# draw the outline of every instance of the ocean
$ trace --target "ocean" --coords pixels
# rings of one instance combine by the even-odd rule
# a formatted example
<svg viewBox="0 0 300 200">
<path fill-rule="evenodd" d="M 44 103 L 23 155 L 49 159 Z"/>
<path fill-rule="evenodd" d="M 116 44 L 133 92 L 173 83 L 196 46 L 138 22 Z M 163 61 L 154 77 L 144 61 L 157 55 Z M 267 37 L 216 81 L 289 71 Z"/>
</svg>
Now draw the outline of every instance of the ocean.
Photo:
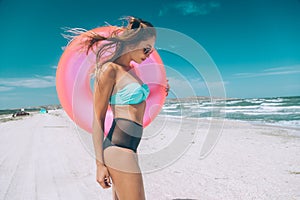
<svg viewBox="0 0 300 200">
<path fill-rule="evenodd" d="M 254 123 L 259 123 L 294 128 L 300 128 L 300 96 L 294 96 L 292 97 L 282 97 L 264 98 L 226 99 L 212 100 L 208 98 L 187 98 L 179 100 L 169 99 L 166 102 L 160 114 L 161 115 L 166 115 L 172 117 L 184 117 L 182 118 L 191 117 L 201 118 L 218 117 L 223 117 L 227 119 L 247 121 Z"/>
<path fill-rule="evenodd" d="M 207 97 L 196 97 L 176 99 L 167 99 L 159 115 L 171 117 L 190 118 L 209 118 L 213 117 L 230 119 L 235 120 L 248 121 L 252 123 L 257 123 L 282 126 L 292 128 L 300 128 L 300 96 L 294 96 L 292 97 L 281 97 L 265 98 L 225 99 L 227 100 L 222 99 L 212 100 Z M 21 109 L 8 109 L 6 110 L 0 110 L 0 119 L 4 117 L 11 117 L 12 114 Z M 26 112 L 38 112 L 42 107 L 38 106 L 25 109 Z M 50 105 L 48 106 L 42 106 L 49 110 L 61 108 L 61 105 Z"/>
</svg>

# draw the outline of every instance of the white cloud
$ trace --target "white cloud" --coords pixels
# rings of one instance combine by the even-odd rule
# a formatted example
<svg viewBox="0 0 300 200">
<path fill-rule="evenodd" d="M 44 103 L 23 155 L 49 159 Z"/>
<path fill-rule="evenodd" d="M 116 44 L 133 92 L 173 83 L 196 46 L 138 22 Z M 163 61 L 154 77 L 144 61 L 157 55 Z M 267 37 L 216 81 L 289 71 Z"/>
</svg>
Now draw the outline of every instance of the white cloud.
<svg viewBox="0 0 300 200">
<path fill-rule="evenodd" d="M 15 89 L 12 87 L 0 86 L 0 92 L 9 91 Z"/>
<path fill-rule="evenodd" d="M 35 88 L 41 88 L 54 87 L 56 84 L 56 77 L 54 76 L 42 76 L 36 75 L 36 77 L 34 78 L 0 78 L 0 86 L 4 88 L 11 88 L 10 90 L 15 87 Z M 1 87 L 0 89 L 1 91 Z M 7 89 L 6 91 L 8 91 Z"/>
<path fill-rule="evenodd" d="M 182 0 L 184 1 L 171 2 L 173 3 L 165 4 L 164 6 L 159 12 L 159 16 L 164 16 L 168 14 L 168 13 L 172 13 L 176 12 L 184 16 L 190 15 L 197 16 L 202 15 L 206 15 L 210 13 L 214 10 L 219 8 L 220 7 L 220 3 L 216 1 L 209 0 L 201 1 L 202 2 L 191 0 Z"/>
<path fill-rule="evenodd" d="M 210 95 L 207 93 L 209 93 L 208 89 L 213 90 L 215 91 L 209 91 L 215 93 L 220 93 L 221 95 L 222 91 L 220 91 L 226 87 L 224 86 L 230 83 L 226 82 L 205 82 L 201 79 L 200 78 L 188 79 L 188 80 L 184 78 L 176 76 L 176 77 L 172 76 L 168 77 L 170 88 L 171 93 L 176 97 L 198 96 L 203 96 Z"/>
<path fill-rule="evenodd" d="M 272 68 L 268 68 L 256 73 L 238 73 L 234 74 L 235 77 L 242 78 L 258 77 L 263 76 L 279 75 L 296 74 L 300 73 L 300 65 L 294 65 L 292 66 L 288 66 Z"/>
<path fill-rule="evenodd" d="M 51 66 L 51 68 L 56 69 L 57 69 L 57 66 Z"/>
<path fill-rule="evenodd" d="M 178 98 L 190 96 L 196 96 L 200 89 L 201 91 L 205 89 L 205 83 L 204 85 L 203 81 L 198 81 L 195 79 L 191 80 L 187 80 L 181 77 L 170 77 L 170 76 L 168 77 L 170 88 L 170 92 L 168 93 L 177 98 Z"/>
</svg>

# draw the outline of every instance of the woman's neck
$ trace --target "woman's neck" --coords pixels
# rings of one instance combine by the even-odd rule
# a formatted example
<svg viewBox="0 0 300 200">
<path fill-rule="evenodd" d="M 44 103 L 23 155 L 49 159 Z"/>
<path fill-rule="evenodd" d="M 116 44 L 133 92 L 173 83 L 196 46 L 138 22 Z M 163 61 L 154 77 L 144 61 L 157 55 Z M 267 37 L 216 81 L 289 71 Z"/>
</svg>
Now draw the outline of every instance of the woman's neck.
<svg viewBox="0 0 300 200">
<path fill-rule="evenodd" d="M 130 63 L 131 59 L 125 54 L 121 56 L 114 61 L 113 62 L 121 66 L 127 71 L 131 70 L 132 68 L 130 65 Z"/>
</svg>

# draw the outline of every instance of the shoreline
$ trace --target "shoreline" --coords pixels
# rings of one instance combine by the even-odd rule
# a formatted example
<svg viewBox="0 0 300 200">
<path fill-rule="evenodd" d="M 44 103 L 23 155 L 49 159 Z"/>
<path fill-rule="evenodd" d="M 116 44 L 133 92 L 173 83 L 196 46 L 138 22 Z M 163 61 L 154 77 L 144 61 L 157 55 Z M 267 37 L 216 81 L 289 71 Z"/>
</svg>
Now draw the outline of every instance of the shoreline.
<svg viewBox="0 0 300 200">
<path fill-rule="evenodd" d="M 222 118 L 204 117 L 199 118 L 195 117 L 183 116 L 170 115 L 164 114 L 158 114 L 157 117 L 159 117 L 163 118 L 168 117 L 174 119 L 180 119 L 199 120 L 204 120 L 208 121 L 213 119 L 214 120 L 220 120 L 232 122 L 245 123 L 250 124 L 256 126 L 264 126 L 277 128 L 288 129 L 295 131 L 299 131 L 299 134 L 296 134 L 292 136 L 300 137 L 300 127 L 288 126 L 275 124 L 262 122 L 263 121 L 250 121 L 239 119 Z M 12 114 L 6 114 L 0 115 L 0 124 L 9 121 L 21 120 L 26 118 L 27 117 L 32 116 L 36 114 L 40 114 L 39 111 L 29 111 L 27 112 L 31 114 L 28 116 L 26 116 L 12 117 Z M 60 109 L 50 109 L 47 111 L 51 112 L 55 111 L 60 110 L 64 111 L 63 108 L 58 108 Z"/>
<path fill-rule="evenodd" d="M 296 127 L 286 126 L 282 125 L 282 126 L 277 124 L 265 123 L 261 121 L 249 121 L 238 119 L 222 118 L 204 117 L 200 118 L 192 117 L 184 117 L 172 115 L 160 115 L 160 114 L 156 117 L 168 117 L 176 119 L 182 119 L 199 120 L 205 120 L 207 121 L 212 120 L 216 120 L 233 122 L 244 123 L 249 124 L 255 126 L 264 126 L 276 128 L 289 129 L 295 131 L 299 131 L 299 134 L 297 134 L 294 136 L 299 137 L 300 137 L 300 127 Z"/>
</svg>

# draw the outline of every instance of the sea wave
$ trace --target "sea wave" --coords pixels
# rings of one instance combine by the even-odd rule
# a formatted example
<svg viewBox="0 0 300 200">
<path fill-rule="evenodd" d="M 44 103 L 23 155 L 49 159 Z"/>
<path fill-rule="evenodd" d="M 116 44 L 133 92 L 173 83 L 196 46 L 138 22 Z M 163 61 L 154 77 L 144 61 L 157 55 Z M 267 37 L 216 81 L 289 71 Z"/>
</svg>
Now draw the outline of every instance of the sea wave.
<svg viewBox="0 0 300 200">
<path fill-rule="evenodd" d="M 254 122 L 265 123 L 283 126 L 287 127 L 300 128 L 300 96 L 295 97 L 284 97 L 266 98 L 232 99 L 225 100 L 221 99 L 217 101 L 209 101 L 208 99 L 200 100 L 197 102 L 189 102 L 188 99 L 183 100 L 181 99 L 177 101 L 173 99 L 165 104 L 160 114 L 164 115 L 167 114 L 170 116 L 193 117 L 205 118 L 218 116 L 227 118 L 228 119 L 248 121 Z M 220 111 L 220 115 L 216 114 Z"/>
</svg>

